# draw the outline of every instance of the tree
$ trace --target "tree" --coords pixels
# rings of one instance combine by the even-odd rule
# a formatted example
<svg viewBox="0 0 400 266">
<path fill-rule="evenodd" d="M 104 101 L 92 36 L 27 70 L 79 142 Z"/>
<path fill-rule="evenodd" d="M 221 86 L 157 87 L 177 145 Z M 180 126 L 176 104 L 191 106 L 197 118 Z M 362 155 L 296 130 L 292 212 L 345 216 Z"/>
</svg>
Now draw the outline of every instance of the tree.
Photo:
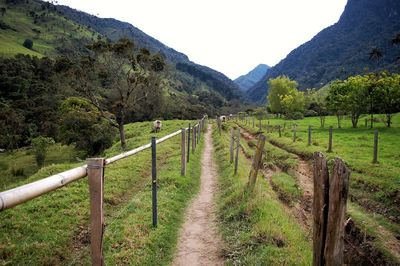
<svg viewBox="0 0 400 266">
<path fill-rule="evenodd" d="M 88 155 L 95 155 L 99 154 L 112 145 L 116 134 L 116 130 L 106 119 L 102 117 L 100 113 L 95 106 L 91 104 L 91 102 L 86 99 L 75 97 L 71 97 L 64 100 L 60 108 L 61 118 L 60 135 L 62 142 L 69 145 L 74 143 L 77 149 L 85 150 Z"/>
<path fill-rule="evenodd" d="M 38 166 L 38 167 L 42 167 L 44 163 L 47 156 L 47 152 L 49 147 L 55 143 L 54 139 L 48 137 L 40 136 L 33 139 L 32 139 L 31 143 L 34 153 L 36 162 Z"/>
<path fill-rule="evenodd" d="M 341 128 L 341 120 L 344 114 L 345 114 L 346 106 L 346 99 L 347 89 L 343 81 L 339 80 L 336 80 L 330 84 L 328 94 L 326 100 L 328 109 L 332 112 L 337 116 L 338 128 Z"/>
<path fill-rule="evenodd" d="M 376 93 L 379 100 L 377 103 L 380 112 L 385 113 L 385 122 L 387 127 L 391 127 L 392 117 L 394 113 L 400 112 L 400 74 L 389 74 L 385 73 L 384 76 L 379 79 L 377 83 L 377 89 Z"/>
<path fill-rule="evenodd" d="M 287 117 L 292 117 L 294 113 L 298 112 L 301 113 L 304 111 L 304 107 L 305 101 L 304 96 L 304 92 L 301 92 L 296 89 L 290 88 L 287 94 L 285 95 L 281 95 L 281 106 L 283 111 Z"/>
<path fill-rule="evenodd" d="M 343 85 L 344 85 L 346 93 L 344 96 L 345 106 L 345 110 L 351 115 L 352 127 L 356 129 L 360 115 L 364 113 L 368 110 L 368 85 L 369 81 L 367 76 L 362 76 L 356 75 L 358 76 L 353 76 L 344 81 Z"/>
<path fill-rule="evenodd" d="M 122 150 L 126 148 L 126 144 L 124 126 L 128 112 L 133 112 L 134 108 L 137 104 L 148 97 L 150 90 L 161 89 L 160 72 L 164 69 L 165 65 L 163 58 L 159 55 L 151 55 L 148 50 L 142 49 L 135 54 L 133 51 L 133 43 L 127 39 L 121 39 L 115 43 L 109 43 L 102 41 L 96 42 L 88 47 L 93 53 L 92 57 L 88 58 L 86 61 L 98 75 L 92 81 L 99 79 L 101 87 L 97 87 L 86 83 L 83 87 L 86 96 L 98 109 L 103 117 L 108 119 L 110 123 L 118 128 L 120 136 Z M 114 119 L 107 115 L 107 111 L 112 113 Z"/>
<path fill-rule="evenodd" d="M 33 41 L 29 39 L 25 39 L 24 43 L 23 41 L 23 46 L 27 48 L 28 49 L 32 49 L 33 45 Z"/>
<path fill-rule="evenodd" d="M 268 93 L 267 100 L 272 112 L 277 113 L 281 113 L 283 112 L 282 101 L 282 97 L 289 94 L 289 90 L 297 90 L 298 83 L 295 81 L 290 80 L 287 76 L 279 76 L 279 77 L 272 79 L 268 80 L 269 89 Z"/>
<path fill-rule="evenodd" d="M 328 86 L 324 86 L 324 87 L 318 90 L 314 89 L 308 90 L 307 91 L 305 99 L 308 104 L 308 109 L 311 110 L 315 111 L 318 115 L 320 119 L 320 127 L 323 128 L 325 124 L 325 118 L 328 114 L 326 99 L 328 92 L 329 88 Z"/>
</svg>

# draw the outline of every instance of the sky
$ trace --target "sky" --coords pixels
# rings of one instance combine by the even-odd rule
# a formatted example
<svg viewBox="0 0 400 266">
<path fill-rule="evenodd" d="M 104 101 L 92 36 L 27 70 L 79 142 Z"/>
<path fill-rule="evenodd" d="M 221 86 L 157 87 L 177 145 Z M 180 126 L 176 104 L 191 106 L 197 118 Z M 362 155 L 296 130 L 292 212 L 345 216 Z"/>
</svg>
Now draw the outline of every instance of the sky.
<svg viewBox="0 0 400 266">
<path fill-rule="evenodd" d="M 58 3 L 101 17 L 109 17 L 128 22 L 170 47 L 187 55 L 191 61 L 210 67 L 223 73 L 232 79 L 247 73 L 261 63 L 274 66 L 287 56 L 292 50 L 309 40 L 323 29 L 337 22 L 345 7 L 347 0 L 111 0 L 104 1 L 96 0 L 58 0 Z"/>
</svg>

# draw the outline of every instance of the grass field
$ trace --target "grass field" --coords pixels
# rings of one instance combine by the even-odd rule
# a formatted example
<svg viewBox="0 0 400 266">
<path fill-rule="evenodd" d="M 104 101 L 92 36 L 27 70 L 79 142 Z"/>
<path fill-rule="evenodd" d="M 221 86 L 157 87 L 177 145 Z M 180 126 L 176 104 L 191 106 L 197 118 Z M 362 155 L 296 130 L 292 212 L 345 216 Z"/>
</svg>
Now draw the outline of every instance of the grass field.
<svg viewBox="0 0 400 266">
<path fill-rule="evenodd" d="M 213 135 L 215 150 L 215 156 L 219 169 L 220 193 L 217 200 L 220 223 L 220 228 L 227 246 L 224 252 L 228 265 L 311 265 L 312 259 L 312 249 L 309 234 L 301 228 L 295 218 L 291 216 L 272 189 L 269 183 L 265 180 L 258 178 L 254 192 L 251 196 L 246 196 L 245 189 L 250 169 L 250 163 L 246 158 L 244 154 L 240 153 L 239 158 L 238 175 L 233 175 L 233 165 L 229 163 L 229 128 L 220 136 L 216 130 Z"/>
<path fill-rule="evenodd" d="M 198 191 L 200 172 L 200 153 L 203 144 L 201 142 L 188 165 L 186 177 L 180 177 L 180 137 L 177 136 L 158 145 L 158 175 L 159 227 L 153 228 L 151 224 L 151 168 L 150 151 L 148 150 L 110 165 L 105 170 L 105 223 L 104 250 L 106 264 L 155 265 L 167 265 L 171 261 L 184 211 L 189 199 Z M 90 263 L 88 220 L 89 198 L 87 182 L 85 178 L 63 188 L 0 213 L 0 265 L 86 265 Z M 155 134 L 150 133 L 150 123 L 146 122 L 127 125 L 128 146 L 132 148 L 148 143 L 152 134 L 160 137 L 186 126 L 189 121 L 164 121 L 162 132 Z M 46 166 L 29 178 L 16 183 L 27 183 L 76 166 L 75 162 Z M 106 152 L 107 157 L 121 152 L 117 142 L 113 147 Z"/>
<path fill-rule="evenodd" d="M 330 159 L 337 156 L 343 158 L 352 170 L 350 181 L 350 200 L 348 204 L 348 213 L 363 233 L 370 236 L 372 245 L 386 256 L 387 260 L 395 264 L 400 262 L 398 247 L 398 238 L 400 234 L 400 227 L 398 223 L 399 214 L 400 184 L 400 166 L 398 161 L 400 142 L 400 115 L 395 115 L 393 128 L 387 128 L 381 123 L 376 123 L 374 130 L 361 125 L 358 129 L 351 128 L 351 122 L 347 119 L 343 121 L 343 129 L 336 129 L 336 117 L 327 117 L 325 128 L 319 128 L 319 118 L 307 118 L 303 120 L 291 121 L 285 121 L 281 119 L 262 120 L 262 132 L 275 147 L 271 149 L 269 145 L 266 145 L 266 157 L 275 158 L 277 153 L 276 149 L 282 148 L 279 153 L 291 152 L 305 158 L 312 158 L 313 151 L 323 151 Z M 283 192 L 294 197 L 297 193 L 290 175 L 272 177 L 271 181 Z M 373 144 L 373 132 L 376 128 L 379 132 L 379 164 L 372 164 Z M 333 125 L 333 153 L 326 152 L 328 145 L 328 127 Z M 253 128 L 252 119 L 250 122 L 238 121 L 240 125 L 253 133 L 259 133 L 258 124 Z M 268 122 L 271 127 L 275 125 L 286 125 L 281 137 L 276 129 L 268 133 L 266 129 Z M 312 145 L 308 147 L 308 125 L 312 125 Z M 292 124 L 296 123 L 296 142 L 293 142 Z M 269 159 L 269 163 L 263 163 L 267 166 L 278 166 L 279 162 Z M 288 169 L 293 168 L 296 164 L 291 164 Z M 290 158 L 287 154 L 285 157 Z"/>
</svg>

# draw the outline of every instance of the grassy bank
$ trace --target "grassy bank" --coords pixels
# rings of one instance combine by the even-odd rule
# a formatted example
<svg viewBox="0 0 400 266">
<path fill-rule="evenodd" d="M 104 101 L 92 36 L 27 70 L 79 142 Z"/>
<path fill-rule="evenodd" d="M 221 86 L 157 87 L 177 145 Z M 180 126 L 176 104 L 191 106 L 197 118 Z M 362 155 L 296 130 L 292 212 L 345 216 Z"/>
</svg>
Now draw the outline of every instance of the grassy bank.
<svg viewBox="0 0 400 266">
<path fill-rule="evenodd" d="M 312 261 L 311 245 L 309 237 L 301 228 L 295 219 L 289 214 L 268 183 L 259 176 L 254 192 L 251 196 L 246 196 L 244 192 L 250 169 L 250 162 L 240 152 L 238 171 L 237 176 L 233 175 L 233 166 L 229 162 L 229 144 L 228 129 L 220 137 L 217 131 L 213 132 L 215 151 L 215 156 L 219 169 L 220 193 L 218 197 L 218 203 L 220 226 L 224 239 L 227 244 L 224 254 L 228 264 L 237 265 L 310 265 Z"/>
<path fill-rule="evenodd" d="M 166 265 L 171 261 L 185 208 L 190 198 L 198 189 L 200 173 L 200 152 L 203 144 L 199 146 L 188 165 L 186 177 L 180 177 L 180 137 L 177 136 L 157 146 L 158 177 L 159 225 L 156 229 L 151 226 L 151 163 L 149 150 L 107 166 L 105 170 L 105 224 L 104 249 L 106 264 L 157 265 Z M 89 211 L 89 198 L 87 181 L 85 178 L 61 189 L 0 213 L 0 264 L 27 265 L 76 265 L 88 264 L 90 260 L 88 219 Z M 127 126 L 130 136 L 127 144 L 136 147 L 149 142 L 151 136 L 149 123 L 136 123 Z M 23 182 L 30 182 L 69 168 L 75 165 L 61 164 L 44 168 Z M 160 137 L 187 125 L 188 121 L 165 121 L 163 130 L 155 135 Z M 106 153 L 107 157 L 118 152 L 118 143 Z"/>
</svg>

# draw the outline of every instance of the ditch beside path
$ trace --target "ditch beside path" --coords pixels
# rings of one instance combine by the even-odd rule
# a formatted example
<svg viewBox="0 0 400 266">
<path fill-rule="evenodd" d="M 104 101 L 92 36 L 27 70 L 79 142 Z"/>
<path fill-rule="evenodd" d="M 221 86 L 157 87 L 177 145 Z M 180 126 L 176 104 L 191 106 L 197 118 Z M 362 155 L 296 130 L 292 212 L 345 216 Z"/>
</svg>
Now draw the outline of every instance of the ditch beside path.
<svg viewBox="0 0 400 266">
<path fill-rule="evenodd" d="M 224 261 L 221 256 L 222 244 L 222 240 L 218 232 L 215 212 L 216 208 L 214 196 L 217 191 L 217 174 L 216 165 L 213 156 L 213 145 L 211 135 L 211 126 L 209 123 L 207 132 L 204 135 L 205 146 L 201 160 L 201 180 L 200 191 L 189 205 L 185 215 L 185 221 L 180 233 L 178 241 L 177 249 L 174 260 L 172 265 L 224 265 Z"/>
</svg>

